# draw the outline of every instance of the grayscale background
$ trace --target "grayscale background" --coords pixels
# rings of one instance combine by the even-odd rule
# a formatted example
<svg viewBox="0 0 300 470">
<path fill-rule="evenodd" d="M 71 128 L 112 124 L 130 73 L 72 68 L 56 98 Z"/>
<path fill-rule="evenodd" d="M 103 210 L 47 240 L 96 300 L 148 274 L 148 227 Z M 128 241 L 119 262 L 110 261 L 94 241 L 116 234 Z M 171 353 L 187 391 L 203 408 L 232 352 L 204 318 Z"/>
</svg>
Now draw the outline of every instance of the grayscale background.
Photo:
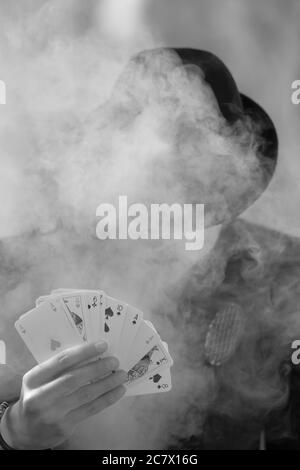
<svg viewBox="0 0 300 470">
<path fill-rule="evenodd" d="M 159 166 L 151 168 L 149 186 L 143 184 L 146 178 L 143 161 L 148 151 L 162 151 L 160 138 L 135 132 L 130 142 L 115 132 L 114 125 L 125 117 L 121 113 L 110 118 L 103 109 L 128 58 L 141 49 L 159 45 L 200 48 L 217 54 L 230 69 L 241 91 L 262 105 L 274 120 L 280 139 L 278 168 L 270 186 L 260 199 L 243 215 L 246 219 L 300 237 L 300 108 L 291 103 L 291 83 L 300 78 L 300 0 L 0 0 L 0 78 L 7 84 L 7 104 L 0 107 L 0 337 L 7 342 L 9 363 L 22 372 L 32 365 L 14 330 L 14 321 L 33 306 L 37 297 L 59 287 L 103 288 L 113 295 L 142 308 L 163 332 L 175 357 L 174 378 L 174 395 L 125 401 L 83 425 L 69 446 L 80 448 L 115 449 L 160 449 L 172 435 L 191 436 L 200 425 L 188 411 L 190 405 L 205 411 L 212 377 L 209 372 L 195 372 L 194 363 L 180 370 L 180 355 L 185 356 L 185 344 L 172 321 L 175 303 L 172 298 L 173 286 L 181 287 L 185 273 L 198 259 L 175 246 L 161 252 L 149 244 L 104 245 L 95 239 L 95 210 L 101 202 L 114 202 L 116 196 L 136 186 L 136 196 L 148 199 L 152 193 L 164 200 L 165 188 L 180 192 L 181 181 L 170 181 Z M 155 128 L 156 116 L 148 115 L 151 125 Z M 138 148 L 139 161 L 132 161 L 131 157 Z M 216 271 L 215 278 L 206 280 L 208 290 L 218 275 Z M 154 314 L 163 302 L 165 311 Z M 194 328 L 191 334 L 200 336 L 201 332 Z"/>
</svg>

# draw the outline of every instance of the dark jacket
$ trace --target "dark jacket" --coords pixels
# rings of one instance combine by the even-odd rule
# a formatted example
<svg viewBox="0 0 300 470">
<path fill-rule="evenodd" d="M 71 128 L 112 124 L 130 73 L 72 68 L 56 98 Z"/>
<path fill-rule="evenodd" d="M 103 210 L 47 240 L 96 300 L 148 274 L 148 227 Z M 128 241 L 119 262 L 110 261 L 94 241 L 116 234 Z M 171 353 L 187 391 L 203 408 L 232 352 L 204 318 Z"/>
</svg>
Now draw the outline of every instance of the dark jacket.
<svg viewBox="0 0 300 470">
<path fill-rule="evenodd" d="M 198 370 L 208 368 L 214 377 L 209 405 L 203 410 L 194 409 L 191 413 L 199 413 L 199 419 L 203 424 L 199 433 L 187 439 L 179 438 L 173 448 L 198 449 L 258 449 L 263 430 L 268 448 L 300 448 L 300 378 L 299 367 L 292 364 L 292 342 L 300 337 L 300 241 L 296 238 L 239 220 L 224 228 L 214 249 L 206 259 L 193 268 L 188 278 L 178 309 L 183 312 L 177 326 L 179 330 L 184 332 L 189 357 L 185 359 L 189 364 L 194 363 Z M 208 364 L 204 347 L 207 331 L 215 316 L 228 302 L 237 303 L 242 309 L 247 320 L 242 339 L 230 359 L 218 368 Z"/>
</svg>

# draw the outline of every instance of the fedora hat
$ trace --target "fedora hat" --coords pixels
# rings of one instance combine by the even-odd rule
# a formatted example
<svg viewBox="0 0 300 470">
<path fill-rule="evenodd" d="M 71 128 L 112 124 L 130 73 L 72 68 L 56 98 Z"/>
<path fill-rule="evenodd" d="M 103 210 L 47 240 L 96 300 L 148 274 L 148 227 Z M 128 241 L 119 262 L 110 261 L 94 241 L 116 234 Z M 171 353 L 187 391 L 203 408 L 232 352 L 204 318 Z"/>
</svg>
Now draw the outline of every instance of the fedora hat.
<svg viewBox="0 0 300 470">
<path fill-rule="evenodd" d="M 224 63 L 216 56 L 210 52 L 188 48 L 169 48 L 163 47 L 142 51 L 132 58 L 132 62 L 141 66 L 145 65 L 145 69 L 148 70 L 146 65 L 158 57 L 160 61 L 158 67 L 164 68 L 164 63 L 169 52 L 173 58 L 172 66 L 199 69 L 202 78 L 211 89 L 214 95 L 221 114 L 229 128 L 238 124 L 239 129 L 250 129 L 252 139 L 255 143 L 255 154 L 260 172 L 260 182 L 243 193 L 240 187 L 238 196 L 230 197 L 228 203 L 229 211 L 218 210 L 217 204 L 208 204 L 209 212 L 214 214 L 206 225 L 215 225 L 229 221 L 243 212 L 255 202 L 268 186 L 276 169 L 278 154 L 278 136 L 273 122 L 264 109 L 253 100 L 241 93 L 231 73 Z M 133 91 L 138 83 L 131 83 Z M 193 203 L 206 202 L 192 200 Z M 243 151 L 240 156 L 243 158 Z"/>
</svg>

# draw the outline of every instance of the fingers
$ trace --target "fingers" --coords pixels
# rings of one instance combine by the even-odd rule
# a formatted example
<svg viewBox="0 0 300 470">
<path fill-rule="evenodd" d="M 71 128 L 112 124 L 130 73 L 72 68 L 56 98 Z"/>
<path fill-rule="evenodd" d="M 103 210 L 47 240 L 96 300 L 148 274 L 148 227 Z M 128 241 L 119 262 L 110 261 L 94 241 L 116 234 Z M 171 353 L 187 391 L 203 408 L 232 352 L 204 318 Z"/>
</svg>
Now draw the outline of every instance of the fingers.
<svg viewBox="0 0 300 470">
<path fill-rule="evenodd" d="M 112 372 L 117 370 L 119 366 L 119 362 L 117 358 L 109 357 L 110 358 L 99 359 L 91 363 L 85 364 L 84 366 L 70 370 L 54 380 L 39 387 L 40 393 L 47 396 L 48 401 L 50 396 L 53 399 L 63 398 L 64 396 L 68 396 L 86 385 L 96 381 L 98 382 L 100 379 L 112 374 Z"/>
<path fill-rule="evenodd" d="M 79 388 L 91 382 L 96 381 L 110 374 L 115 371 L 119 369 L 119 360 L 114 357 L 107 357 L 109 358 L 98 359 L 98 360 L 83 366 L 70 372 L 73 376 L 78 385 L 75 389 Z"/>
<path fill-rule="evenodd" d="M 97 382 L 118 369 L 119 365 L 119 360 L 115 357 L 106 357 L 108 358 L 101 359 L 97 361 L 74 370 L 69 373 L 65 375 L 65 381 L 63 376 L 62 379 L 62 385 L 65 389 L 64 390 L 65 394 L 69 394 L 88 384 L 92 382 Z M 69 380 L 71 383 L 71 387 L 68 387 Z"/>
<path fill-rule="evenodd" d="M 85 344 L 71 348 L 62 352 L 45 362 L 37 366 L 27 374 L 27 380 L 31 380 L 31 386 L 39 386 L 58 376 L 69 369 L 89 360 L 97 357 L 105 352 L 107 348 L 107 344 L 103 341 L 98 343 L 91 343 Z"/>
<path fill-rule="evenodd" d="M 99 381 L 85 386 L 75 392 L 64 399 L 62 401 L 68 409 L 68 410 L 77 409 L 84 405 L 92 402 L 102 396 L 124 384 L 127 380 L 127 373 L 123 371 L 117 371 L 116 373 L 112 374 L 105 378 Z"/>
<path fill-rule="evenodd" d="M 66 419 L 73 424 L 78 424 L 86 419 L 99 413 L 108 407 L 111 406 L 120 400 L 124 396 L 126 392 L 126 388 L 122 385 L 114 389 L 101 396 L 95 400 L 76 409 L 67 414 Z"/>
</svg>

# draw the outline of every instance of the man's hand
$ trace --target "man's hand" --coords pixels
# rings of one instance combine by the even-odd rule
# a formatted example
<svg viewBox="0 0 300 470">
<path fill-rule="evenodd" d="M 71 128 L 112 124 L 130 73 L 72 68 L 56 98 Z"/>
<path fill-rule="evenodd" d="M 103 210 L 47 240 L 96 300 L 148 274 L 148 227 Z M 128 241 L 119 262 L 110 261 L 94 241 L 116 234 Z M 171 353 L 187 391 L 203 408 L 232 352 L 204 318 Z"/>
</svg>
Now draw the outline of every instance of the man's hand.
<svg viewBox="0 0 300 470">
<path fill-rule="evenodd" d="M 124 384 L 128 375 L 123 371 L 117 371 L 119 364 L 116 358 L 100 358 L 107 348 L 105 343 L 94 344 L 82 345 L 65 351 L 37 366 L 24 375 L 20 400 L 6 411 L 1 424 L 1 432 L 4 439 L 11 447 L 18 449 L 43 449 L 57 447 L 70 437 L 78 423 L 102 411 L 122 398 L 125 392 Z"/>
</svg>

